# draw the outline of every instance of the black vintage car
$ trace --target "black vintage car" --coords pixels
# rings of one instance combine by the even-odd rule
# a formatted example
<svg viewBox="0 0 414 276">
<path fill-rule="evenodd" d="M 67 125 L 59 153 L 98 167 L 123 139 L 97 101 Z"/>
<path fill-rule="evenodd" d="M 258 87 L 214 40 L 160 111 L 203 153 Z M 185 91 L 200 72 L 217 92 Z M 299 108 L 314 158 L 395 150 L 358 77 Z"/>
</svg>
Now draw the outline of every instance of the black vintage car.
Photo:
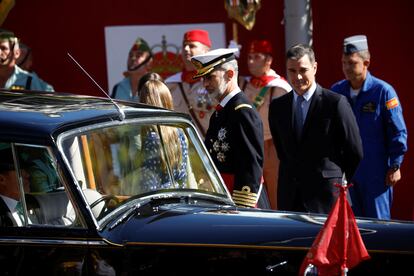
<svg viewBox="0 0 414 276">
<path fill-rule="evenodd" d="M 302 261 L 326 219 L 324 215 L 305 213 L 280 212 L 236 207 L 187 115 L 157 108 L 120 101 L 116 104 L 105 98 L 59 94 L 1 91 L 0 96 L 0 149 L 10 149 L 13 155 L 10 167 L 16 171 L 16 181 L 20 194 L 17 200 L 24 206 L 20 223 L 12 220 L 17 216 L 2 203 L 0 219 L 0 275 L 270 275 L 297 275 Z M 411 222 L 370 220 L 357 218 L 358 226 L 371 258 L 349 271 L 349 275 L 393 275 L 398 271 L 405 271 L 411 274 L 414 257 L 414 226 Z M 165 133 L 178 133 L 175 143 Z M 178 148 L 182 151 L 181 159 L 171 153 Z"/>
</svg>

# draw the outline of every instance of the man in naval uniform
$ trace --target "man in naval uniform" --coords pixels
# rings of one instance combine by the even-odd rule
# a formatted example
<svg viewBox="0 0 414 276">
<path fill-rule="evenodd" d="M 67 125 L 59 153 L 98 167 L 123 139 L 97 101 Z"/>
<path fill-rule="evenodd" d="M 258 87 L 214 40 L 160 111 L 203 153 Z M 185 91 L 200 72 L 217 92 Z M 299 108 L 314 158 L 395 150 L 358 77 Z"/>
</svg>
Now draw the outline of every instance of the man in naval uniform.
<svg viewBox="0 0 414 276">
<path fill-rule="evenodd" d="M 191 58 L 196 55 L 207 53 L 211 47 L 211 42 L 207 31 L 199 29 L 195 29 L 185 33 L 183 39 L 182 52 L 181 52 L 184 65 L 183 71 L 169 77 L 165 81 L 171 92 L 173 97 L 174 106 L 174 110 L 186 113 L 191 115 L 192 119 L 198 130 L 200 135 L 204 138 L 209 123 L 209 119 L 217 103 L 214 95 L 208 93 L 199 79 L 195 79 L 192 77 L 196 74 L 196 70 L 191 62 Z"/>
<path fill-rule="evenodd" d="M 152 60 L 152 53 L 150 48 L 147 42 L 143 38 L 138 37 L 130 49 L 127 61 L 127 71 L 123 73 L 125 77 L 121 81 L 114 85 L 111 95 L 112 98 L 124 100 L 138 101 L 138 84 L 142 76 L 149 72 L 149 70 Z"/>
<path fill-rule="evenodd" d="M 247 62 L 249 71 L 251 75 L 243 78 L 239 78 L 240 86 L 259 113 L 262 119 L 264 131 L 264 161 L 263 172 L 264 182 L 269 200 L 271 209 L 277 209 L 277 189 L 279 165 L 279 161 L 269 128 L 268 117 L 269 107 L 271 100 L 292 91 L 291 87 L 285 79 L 277 74 L 271 67 L 273 61 L 272 54 L 272 46 L 270 42 L 266 40 L 254 40 L 249 44 Z"/>
<path fill-rule="evenodd" d="M 217 49 L 201 55 L 193 56 L 192 61 L 197 71 L 195 78 L 203 77 L 203 84 L 209 93 L 214 94 L 219 103 L 211 117 L 205 139 L 205 144 L 228 189 L 236 205 L 247 207 L 262 207 L 264 203 L 258 201 L 260 197 L 262 185 L 263 147 L 263 125 L 259 113 L 254 109 L 245 95 L 238 86 L 238 65 L 234 53 L 239 49 Z"/>
<path fill-rule="evenodd" d="M 52 92 L 54 91 L 53 87 L 42 80 L 35 74 L 33 74 L 22 69 L 17 65 L 17 60 L 21 53 L 19 45 L 19 41 L 17 37 L 11 32 L 4 30 L 0 30 L 0 88 L 15 90 L 31 90 L 48 91 Z"/>
</svg>

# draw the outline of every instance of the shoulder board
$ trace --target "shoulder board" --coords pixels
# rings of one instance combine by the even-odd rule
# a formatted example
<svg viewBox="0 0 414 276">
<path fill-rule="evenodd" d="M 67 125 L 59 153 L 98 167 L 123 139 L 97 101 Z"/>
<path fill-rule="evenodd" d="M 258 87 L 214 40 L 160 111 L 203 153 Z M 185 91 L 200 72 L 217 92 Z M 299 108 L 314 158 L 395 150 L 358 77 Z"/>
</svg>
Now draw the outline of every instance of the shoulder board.
<svg viewBox="0 0 414 276">
<path fill-rule="evenodd" d="M 249 104 L 241 104 L 237 106 L 233 109 L 235 110 L 239 110 L 238 109 L 246 107 L 247 108 L 251 108 L 253 107 Z"/>
<path fill-rule="evenodd" d="M 257 204 L 258 198 L 258 194 L 256 193 L 251 192 L 251 190 L 249 186 L 243 186 L 241 190 L 233 190 L 233 192 L 232 197 L 234 202 L 239 206 L 249 207 L 253 207 Z"/>
<path fill-rule="evenodd" d="M 20 85 L 12 85 L 10 88 L 10 90 L 23 90 L 26 88 L 24 86 Z"/>
</svg>

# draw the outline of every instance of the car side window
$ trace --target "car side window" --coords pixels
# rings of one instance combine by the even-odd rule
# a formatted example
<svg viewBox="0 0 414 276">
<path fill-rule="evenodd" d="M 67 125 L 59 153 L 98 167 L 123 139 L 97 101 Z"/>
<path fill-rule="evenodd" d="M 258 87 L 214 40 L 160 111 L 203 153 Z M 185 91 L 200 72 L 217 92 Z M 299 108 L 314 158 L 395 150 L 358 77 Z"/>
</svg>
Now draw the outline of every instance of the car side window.
<svg viewBox="0 0 414 276">
<path fill-rule="evenodd" d="M 81 224 L 59 176 L 56 164 L 48 149 L 49 148 L 36 146 L 15 144 L 0 143 L 8 146 L 12 155 L 11 162 L 9 159 L 10 167 L 12 164 L 15 173 L 14 182 L 10 182 L 17 186 L 19 193 L 16 199 L 22 207 L 22 216 L 24 223 L 16 223 L 12 226 L 37 225 L 47 225 L 61 227 L 79 227 Z"/>
<path fill-rule="evenodd" d="M 27 173 L 24 171 L 19 172 L 17 169 L 16 160 L 13 153 L 12 146 L 10 143 L 0 143 L 0 220 L 1 227 L 21 227 L 27 224 L 27 217 L 24 211 L 24 202 L 22 192 L 24 186 L 28 187 L 29 185 Z"/>
</svg>

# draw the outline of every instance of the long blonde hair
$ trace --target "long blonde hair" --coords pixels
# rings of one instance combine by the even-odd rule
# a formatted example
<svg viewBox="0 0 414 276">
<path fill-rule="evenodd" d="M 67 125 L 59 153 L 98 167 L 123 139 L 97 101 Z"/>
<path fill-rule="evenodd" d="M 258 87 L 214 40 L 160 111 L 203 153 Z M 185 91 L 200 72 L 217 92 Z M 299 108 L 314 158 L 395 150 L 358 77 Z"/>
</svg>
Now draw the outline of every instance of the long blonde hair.
<svg viewBox="0 0 414 276">
<path fill-rule="evenodd" d="M 168 109 L 173 110 L 173 101 L 171 93 L 169 89 L 161 80 L 155 79 L 150 79 L 145 82 L 139 92 L 139 102 Z M 172 168 L 178 168 L 182 161 L 182 154 L 181 147 L 179 141 L 178 132 L 175 127 L 161 126 L 161 133 L 160 138 L 162 137 L 164 147 L 165 145 L 166 154 L 171 163 Z M 167 164 L 165 158 L 162 158 L 162 164 L 163 168 L 167 168 Z M 151 131 L 154 131 L 158 133 L 157 129 L 151 128 Z"/>
<path fill-rule="evenodd" d="M 144 83 L 142 87 L 139 92 L 139 99 L 141 103 L 143 103 L 168 109 L 173 110 L 173 100 L 169 88 L 160 80 L 150 79 Z"/>
</svg>

